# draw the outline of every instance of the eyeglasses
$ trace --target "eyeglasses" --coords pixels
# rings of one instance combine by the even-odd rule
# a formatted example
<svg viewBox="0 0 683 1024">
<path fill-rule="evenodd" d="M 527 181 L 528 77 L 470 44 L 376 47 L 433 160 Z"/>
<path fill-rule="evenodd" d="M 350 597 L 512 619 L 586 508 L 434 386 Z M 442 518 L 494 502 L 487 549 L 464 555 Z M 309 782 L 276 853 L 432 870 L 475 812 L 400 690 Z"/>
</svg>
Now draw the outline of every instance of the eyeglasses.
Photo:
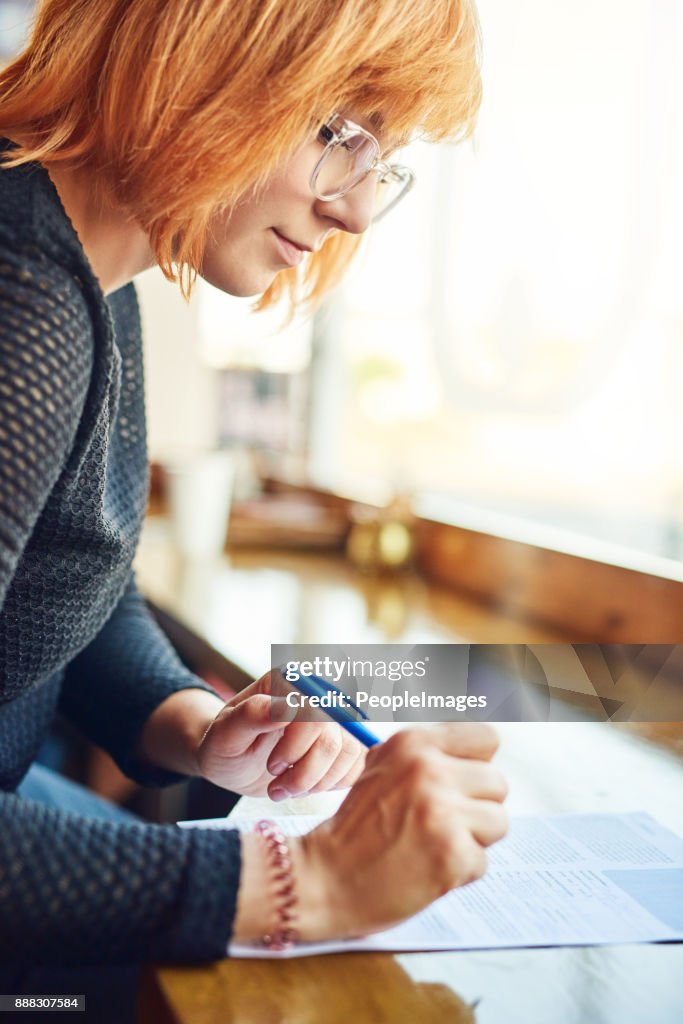
<svg viewBox="0 0 683 1024">
<path fill-rule="evenodd" d="M 373 172 L 378 175 L 375 205 L 372 221 L 376 222 L 398 203 L 413 185 L 415 177 L 412 171 L 405 166 L 386 163 L 380 159 L 381 150 L 376 138 L 360 126 L 335 113 L 319 128 L 318 139 L 326 146 L 313 171 L 310 181 L 311 188 L 315 196 L 322 201 L 332 201 L 342 197 Z"/>
</svg>

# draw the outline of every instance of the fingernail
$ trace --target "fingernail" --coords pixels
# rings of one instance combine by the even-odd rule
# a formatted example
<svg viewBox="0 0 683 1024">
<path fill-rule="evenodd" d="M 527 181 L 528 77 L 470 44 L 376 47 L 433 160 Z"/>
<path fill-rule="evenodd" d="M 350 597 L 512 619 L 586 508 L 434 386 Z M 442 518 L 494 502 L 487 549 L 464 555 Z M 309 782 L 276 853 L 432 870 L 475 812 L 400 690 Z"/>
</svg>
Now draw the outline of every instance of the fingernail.
<svg viewBox="0 0 683 1024">
<path fill-rule="evenodd" d="M 286 799 L 290 796 L 289 792 L 283 787 L 274 787 L 270 792 L 270 796 L 272 800 L 277 802 L 282 801 Z"/>
<path fill-rule="evenodd" d="M 279 776 L 285 772 L 289 766 L 286 762 L 276 762 L 269 770 L 270 773 L 275 776 Z"/>
</svg>

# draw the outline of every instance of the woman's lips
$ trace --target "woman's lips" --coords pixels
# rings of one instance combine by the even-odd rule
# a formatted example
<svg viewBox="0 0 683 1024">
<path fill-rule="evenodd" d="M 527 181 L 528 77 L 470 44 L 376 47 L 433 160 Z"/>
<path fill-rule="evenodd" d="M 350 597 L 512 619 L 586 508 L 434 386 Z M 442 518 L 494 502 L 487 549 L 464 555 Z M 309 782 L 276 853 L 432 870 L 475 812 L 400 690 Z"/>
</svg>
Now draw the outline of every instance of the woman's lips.
<svg viewBox="0 0 683 1024">
<path fill-rule="evenodd" d="M 298 265 L 302 260 L 306 252 L 310 250 L 297 244 L 288 238 L 279 233 L 274 227 L 272 231 L 275 237 L 280 252 L 285 264 L 292 267 Z"/>
</svg>

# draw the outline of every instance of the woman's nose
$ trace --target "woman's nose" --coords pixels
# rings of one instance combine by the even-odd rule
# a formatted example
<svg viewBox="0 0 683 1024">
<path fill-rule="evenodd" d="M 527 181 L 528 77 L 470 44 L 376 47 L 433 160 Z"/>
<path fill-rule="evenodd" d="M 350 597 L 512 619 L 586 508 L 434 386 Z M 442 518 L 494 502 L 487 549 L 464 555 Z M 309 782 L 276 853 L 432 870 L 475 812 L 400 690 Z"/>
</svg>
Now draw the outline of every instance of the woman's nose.
<svg viewBox="0 0 683 1024">
<path fill-rule="evenodd" d="M 338 221 L 341 229 L 353 234 L 361 234 L 367 229 L 372 219 L 375 205 L 377 186 L 377 181 L 374 173 L 370 173 L 348 192 L 336 200 L 326 201 L 319 201 L 319 211 L 323 217 L 331 217 Z"/>
</svg>

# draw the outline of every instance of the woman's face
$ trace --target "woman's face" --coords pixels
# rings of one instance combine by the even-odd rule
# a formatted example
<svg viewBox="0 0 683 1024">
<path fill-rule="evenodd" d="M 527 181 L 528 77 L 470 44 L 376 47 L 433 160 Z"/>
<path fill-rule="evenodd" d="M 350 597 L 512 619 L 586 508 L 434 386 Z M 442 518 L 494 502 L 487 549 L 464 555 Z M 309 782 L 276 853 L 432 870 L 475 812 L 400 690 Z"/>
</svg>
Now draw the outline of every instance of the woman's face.
<svg viewBox="0 0 683 1024">
<path fill-rule="evenodd" d="M 236 296 L 256 296 L 266 291 L 277 273 L 296 265 L 304 259 L 307 251 L 317 251 L 331 232 L 340 230 L 355 234 L 364 233 L 371 220 L 375 195 L 375 176 L 371 173 L 353 189 L 337 200 L 323 201 L 316 197 L 310 188 L 310 178 L 322 151 L 321 142 L 313 140 L 297 151 L 289 163 L 272 177 L 265 188 L 255 197 L 245 199 L 231 210 L 215 218 L 212 224 L 211 239 L 206 249 L 201 274 L 206 281 L 223 291 Z"/>
</svg>

